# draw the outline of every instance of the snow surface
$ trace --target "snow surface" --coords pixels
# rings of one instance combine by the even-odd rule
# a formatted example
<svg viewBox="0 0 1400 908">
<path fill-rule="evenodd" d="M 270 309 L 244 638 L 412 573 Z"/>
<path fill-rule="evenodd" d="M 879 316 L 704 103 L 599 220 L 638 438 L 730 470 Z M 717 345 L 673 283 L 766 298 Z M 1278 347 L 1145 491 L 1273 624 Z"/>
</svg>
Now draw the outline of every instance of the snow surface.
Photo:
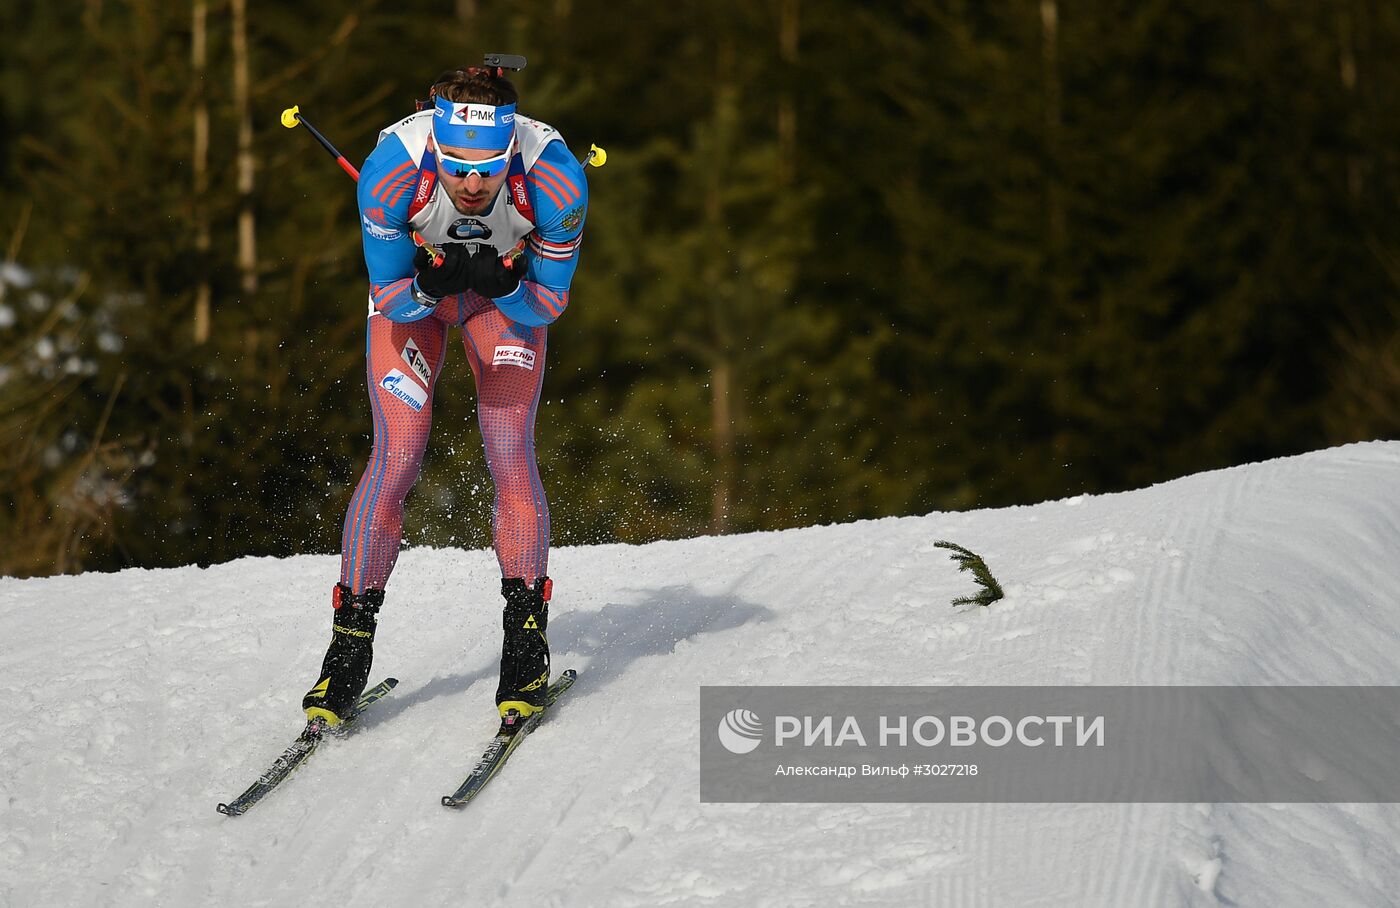
<svg viewBox="0 0 1400 908">
<path fill-rule="evenodd" d="M 705 684 L 1115 685 L 1120 684 L 1396 684 L 1400 652 L 1400 443 L 1370 443 L 1194 476 L 1140 491 L 1031 506 L 652 544 L 557 549 L 550 568 L 557 582 L 550 631 L 556 669 L 579 668 L 580 683 L 479 799 L 461 813 L 439 807 L 492 733 L 500 599 L 491 552 L 410 549 L 401 557 L 382 616 L 373 678 L 395 675 L 402 683 L 349 740 L 328 742 L 296 777 L 243 818 L 225 818 L 213 810 L 252 781 L 299 729 L 299 697 L 313 680 L 328 636 L 328 590 L 338 574 L 337 557 L 251 558 L 215 566 L 0 582 L 0 905 L 103 905 L 954 906 L 1375 906 L 1400 904 L 1400 808 L 1395 805 L 863 805 L 705 805 L 698 800 L 698 686 Z M 988 609 L 948 604 L 976 587 L 934 541 L 947 538 L 983 555 L 1008 595 Z"/>
</svg>

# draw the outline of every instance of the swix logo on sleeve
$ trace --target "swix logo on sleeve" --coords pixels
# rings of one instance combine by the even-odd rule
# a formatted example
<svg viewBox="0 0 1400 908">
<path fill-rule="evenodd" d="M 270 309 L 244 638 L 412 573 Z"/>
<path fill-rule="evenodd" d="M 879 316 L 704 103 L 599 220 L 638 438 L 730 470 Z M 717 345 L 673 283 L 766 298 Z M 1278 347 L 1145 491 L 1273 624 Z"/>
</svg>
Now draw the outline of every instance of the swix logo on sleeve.
<svg viewBox="0 0 1400 908">
<path fill-rule="evenodd" d="M 494 348 L 493 365 L 508 365 L 521 367 L 533 371 L 535 367 L 536 355 L 534 351 L 526 347 L 510 345 L 499 345 Z"/>
<path fill-rule="evenodd" d="M 436 181 L 436 174 L 431 171 L 425 171 L 420 178 L 412 205 L 415 208 L 420 208 L 427 203 L 433 191 Z"/>
<path fill-rule="evenodd" d="M 427 391 L 400 371 L 394 368 L 380 382 L 380 386 L 407 405 L 416 412 L 420 412 L 427 402 Z"/>
<path fill-rule="evenodd" d="M 517 211 L 533 225 L 537 221 L 527 192 L 525 174 L 513 170 L 508 178 L 512 194 L 510 199 L 515 205 Z"/>
<path fill-rule="evenodd" d="M 426 386 L 431 386 L 432 369 L 426 362 L 425 358 L 413 340 L 409 338 L 401 352 L 402 357 Z"/>
</svg>

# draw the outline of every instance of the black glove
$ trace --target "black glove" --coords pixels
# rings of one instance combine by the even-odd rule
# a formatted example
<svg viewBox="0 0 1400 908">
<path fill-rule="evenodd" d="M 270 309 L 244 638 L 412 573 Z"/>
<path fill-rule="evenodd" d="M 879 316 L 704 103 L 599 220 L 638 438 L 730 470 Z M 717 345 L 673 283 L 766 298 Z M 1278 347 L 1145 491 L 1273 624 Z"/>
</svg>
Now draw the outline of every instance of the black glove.
<svg viewBox="0 0 1400 908">
<path fill-rule="evenodd" d="M 523 257 L 518 259 L 513 268 L 507 268 L 503 263 L 501 254 L 491 246 L 483 244 L 478 246 L 470 260 L 468 286 L 481 295 L 490 298 L 505 297 L 515 292 L 523 275 L 525 264 Z"/>
<path fill-rule="evenodd" d="M 471 252 L 467 243 L 446 243 L 439 246 L 444 258 L 437 267 L 432 266 L 431 255 L 426 247 L 420 246 L 415 253 L 414 266 L 417 272 L 417 285 L 424 295 L 439 300 L 447 296 L 462 293 L 471 288 Z"/>
</svg>

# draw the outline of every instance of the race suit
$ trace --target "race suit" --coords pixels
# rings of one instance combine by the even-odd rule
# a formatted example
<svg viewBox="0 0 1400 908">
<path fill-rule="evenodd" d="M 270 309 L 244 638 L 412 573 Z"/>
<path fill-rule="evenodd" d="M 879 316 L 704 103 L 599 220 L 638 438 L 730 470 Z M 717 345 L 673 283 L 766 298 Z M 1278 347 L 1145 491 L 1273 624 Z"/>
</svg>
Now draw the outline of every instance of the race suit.
<svg viewBox="0 0 1400 908">
<path fill-rule="evenodd" d="M 493 543 L 503 577 L 522 577 L 528 585 L 547 574 L 550 517 L 536 462 L 533 430 L 546 360 L 547 327 L 567 308 L 588 203 L 584 171 L 555 129 L 523 116 L 516 116 L 517 149 L 506 180 L 485 215 L 460 215 L 438 180 L 429 108 L 384 130 L 361 172 L 358 189 L 363 245 L 370 285 L 367 349 L 367 376 L 374 430 L 372 454 L 347 511 L 343 528 L 341 581 L 357 593 L 386 586 L 400 548 L 405 497 L 419 474 L 431 424 L 434 385 L 444 363 L 449 326 L 461 325 L 464 348 L 475 380 L 480 431 L 494 488 Z M 413 294 L 415 243 L 412 230 L 433 245 L 451 242 L 485 243 L 504 255 L 523 241 L 525 270 L 516 292 L 491 300 L 472 292 L 447 297 L 435 304 Z"/>
</svg>

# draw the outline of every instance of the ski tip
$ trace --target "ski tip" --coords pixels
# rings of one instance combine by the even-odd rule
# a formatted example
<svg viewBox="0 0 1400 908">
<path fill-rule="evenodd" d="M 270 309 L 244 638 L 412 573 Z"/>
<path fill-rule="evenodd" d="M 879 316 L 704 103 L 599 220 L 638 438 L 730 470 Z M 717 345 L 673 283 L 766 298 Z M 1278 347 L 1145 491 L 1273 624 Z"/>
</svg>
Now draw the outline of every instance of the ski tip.
<svg viewBox="0 0 1400 908">
<path fill-rule="evenodd" d="M 576 680 L 578 676 L 578 672 L 571 668 L 561 673 L 561 678 L 567 678 L 571 680 Z"/>
<path fill-rule="evenodd" d="M 388 687 L 392 689 L 392 688 L 396 687 L 399 682 L 397 678 L 390 677 L 385 679 L 383 683 Z"/>
<path fill-rule="evenodd" d="M 452 808 L 458 808 L 464 806 L 466 802 L 464 801 L 460 801 L 451 796 L 442 796 L 441 801 L 442 806 Z"/>
<path fill-rule="evenodd" d="M 226 816 L 237 816 L 242 812 L 232 809 L 227 803 L 219 803 L 216 808 L 219 813 Z"/>
</svg>

